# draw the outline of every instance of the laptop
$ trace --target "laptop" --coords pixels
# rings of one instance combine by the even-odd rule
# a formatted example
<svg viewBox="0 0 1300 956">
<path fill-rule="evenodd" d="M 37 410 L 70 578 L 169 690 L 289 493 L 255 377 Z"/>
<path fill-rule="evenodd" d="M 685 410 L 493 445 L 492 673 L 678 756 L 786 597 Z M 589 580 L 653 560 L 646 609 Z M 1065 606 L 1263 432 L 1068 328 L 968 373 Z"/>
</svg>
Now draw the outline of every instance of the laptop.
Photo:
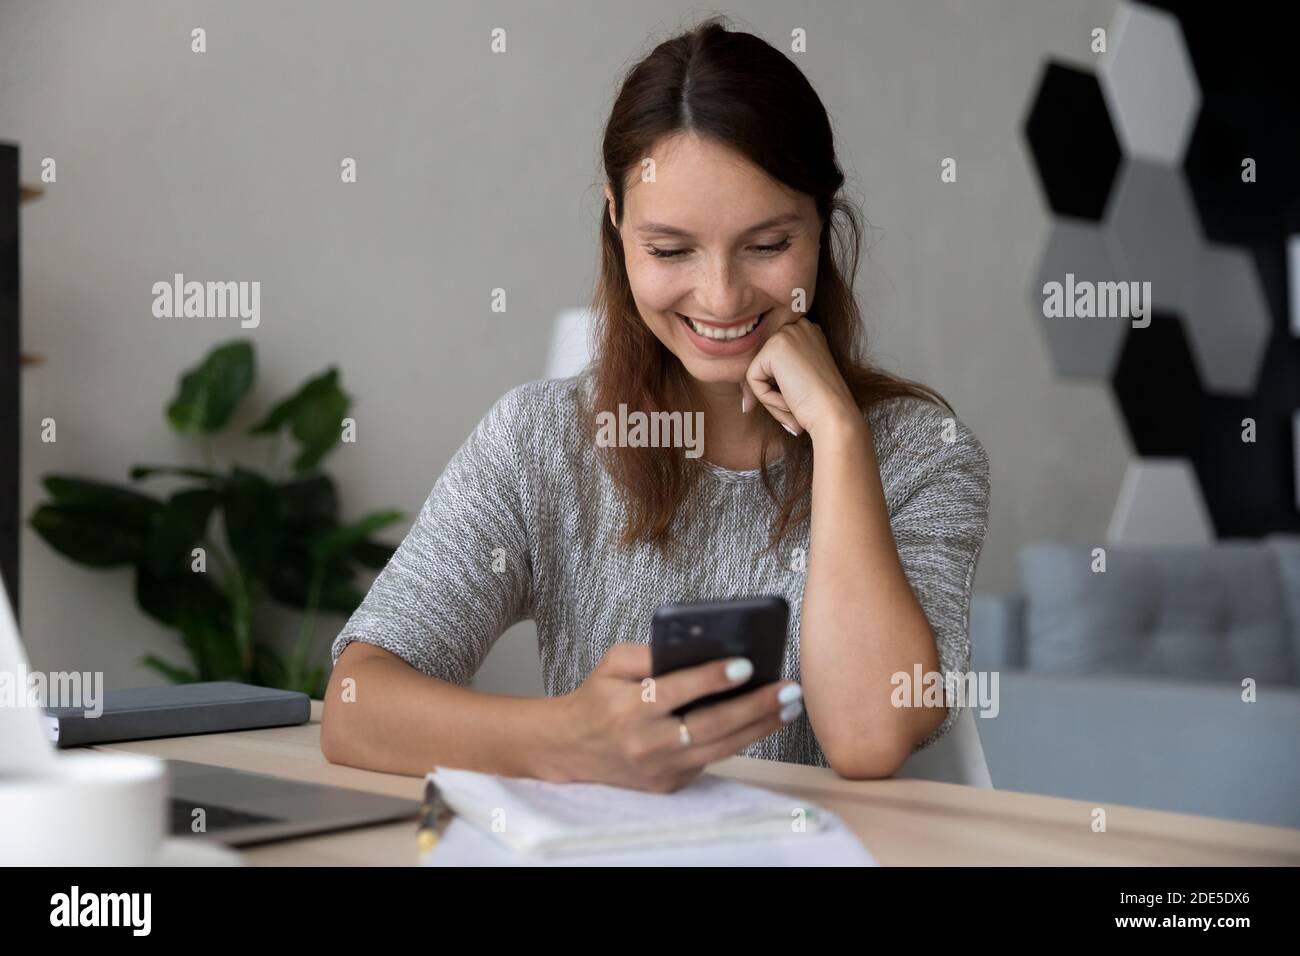
<svg viewBox="0 0 1300 956">
<path fill-rule="evenodd" d="M 420 810 L 419 802 L 326 785 L 320 785 L 181 760 L 167 759 L 170 790 L 170 833 L 176 837 L 206 838 L 231 846 L 244 846 L 300 836 L 417 818 Z M 202 809 L 206 832 L 198 835 L 192 832 L 196 809 Z"/>
<path fill-rule="evenodd" d="M 172 836 L 213 841 L 232 846 L 244 846 L 301 836 L 418 818 L 420 802 L 331 786 L 308 783 L 181 760 L 167 759 L 170 791 L 170 831 Z M 49 737 L 39 707 L 4 706 L 0 708 L 0 777 L 36 774 L 51 770 L 60 756 Z M 10 684 L 30 673 L 5 588 L 0 579 L 0 672 Z M 195 809 L 203 809 L 204 833 L 194 833 Z"/>
</svg>

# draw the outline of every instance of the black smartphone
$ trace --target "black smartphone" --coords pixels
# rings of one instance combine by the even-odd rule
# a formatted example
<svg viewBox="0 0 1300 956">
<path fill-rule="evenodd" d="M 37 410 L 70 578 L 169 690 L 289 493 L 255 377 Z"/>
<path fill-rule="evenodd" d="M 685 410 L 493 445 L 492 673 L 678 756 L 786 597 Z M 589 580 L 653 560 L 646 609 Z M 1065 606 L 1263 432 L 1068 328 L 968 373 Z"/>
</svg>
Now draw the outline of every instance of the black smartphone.
<svg viewBox="0 0 1300 956">
<path fill-rule="evenodd" d="M 789 612 L 788 603 L 780 596 L 756 597 L 661 605 L 653 615 L 651 636 L 652 676 L 658 677 L 676 670 L 725 658 L 746 657 L 753 663 L 754 673 L 743 685 L 696 699 L 673 711 L 680 716 L 692 710 L 734 697 L 779 679 L 786 641 Z"/>
</svg>

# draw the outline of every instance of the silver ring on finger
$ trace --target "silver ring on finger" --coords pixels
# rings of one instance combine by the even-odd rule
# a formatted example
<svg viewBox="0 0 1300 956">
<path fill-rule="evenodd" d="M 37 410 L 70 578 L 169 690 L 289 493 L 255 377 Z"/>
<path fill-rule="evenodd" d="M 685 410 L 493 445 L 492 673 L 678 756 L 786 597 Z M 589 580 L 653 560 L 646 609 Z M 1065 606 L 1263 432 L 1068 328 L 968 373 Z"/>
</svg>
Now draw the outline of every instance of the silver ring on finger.
<svg viewBox="0 0 1300 956">
<path fill-rule="evenodd" d="M 691 736 L 684 719 L 679 720 L 679 738 L 682 746 L 687 747 L 691 746 L 693 742 Z"/>
</svg>

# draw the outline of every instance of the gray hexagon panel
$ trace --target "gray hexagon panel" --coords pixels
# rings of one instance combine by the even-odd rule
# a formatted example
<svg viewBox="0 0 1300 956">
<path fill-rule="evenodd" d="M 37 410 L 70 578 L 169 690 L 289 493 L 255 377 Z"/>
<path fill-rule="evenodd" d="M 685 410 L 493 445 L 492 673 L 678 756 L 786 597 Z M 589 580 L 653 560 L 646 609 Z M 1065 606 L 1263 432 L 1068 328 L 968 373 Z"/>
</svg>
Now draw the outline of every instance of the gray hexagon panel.
<svg viewBox="0 0 1300 956">
<path fill-rule="evenodd" d="M 1192 353 L 1204 389 L 1215 394 L 1252 395 L 1256 385 L 1257 374 L 1272 332 L 1270 315 L 1253 256 L 1239 248 L 1214 244 L 1203 247 L 1196 273 L 1195 289 L 1184 314 Z"/>
<path fill-rule="evenodd" d="M 1125 154 L 1174 166 L 1180 165 L 1201 103 L 1200 91 L 1177 19 L 1165 12 L 1120 2 L 1112 22 L 1106 50 L 1099 59 L 1099 80 Z"/>
<path fill-rule="evenodd" d="M 1187 186 L 1179 169 L 1130 158 L 1125 160 L 1102 222 L 1109 252 L 1121 279 L 1151 283 L 1151 297 L 1157 310 L 1182 312 L 1190 296 L 1203 241 L 1200 227 Z"/>
<path fill-rule="evenodd" d="M 1045 344 L 1057 374 L 1061 376 L 1104 380 L 1110 376 L 1131 320 L 1125 317 L 1047 317 L 1044 313 L 1044 285 L 1050 282 L 1067 284 L 1067 274 L 1073 274 L 1073 283 L 1113 281 L 1115 274 L 1100 228 L 1078 220 L 1054 219 L 1030 292 L 1030 304 L 1038 318 Z"/>
</svg>

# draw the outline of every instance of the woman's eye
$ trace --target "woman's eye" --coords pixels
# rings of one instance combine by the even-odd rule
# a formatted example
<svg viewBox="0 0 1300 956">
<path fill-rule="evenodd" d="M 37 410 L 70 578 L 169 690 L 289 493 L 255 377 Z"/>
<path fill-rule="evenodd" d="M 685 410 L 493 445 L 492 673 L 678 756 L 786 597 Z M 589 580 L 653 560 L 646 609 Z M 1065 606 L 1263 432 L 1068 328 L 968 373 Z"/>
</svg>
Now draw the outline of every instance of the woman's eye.
<svg viewBox="0 0 1300 956">
<path fill-rule="evenodd" d="M 756 245 L 749 247 L 753 250 L 763 254 L 779 253 L 789 247 L 791 242 L 790 238 L 786 237 L 776 244 Z M 674 258 L 685 254 L 689 249 L 663 249 L 649 245 L 648 250 L 653 257 L 665 259 Z"/>
<path fill-rule="evenodd" d="M 688 251 L 683 249 L 669 250 L 661 249 L 651 245 L 648 249 L 651 255 L 658 258 L 673 258 Z"/>
</svg>

